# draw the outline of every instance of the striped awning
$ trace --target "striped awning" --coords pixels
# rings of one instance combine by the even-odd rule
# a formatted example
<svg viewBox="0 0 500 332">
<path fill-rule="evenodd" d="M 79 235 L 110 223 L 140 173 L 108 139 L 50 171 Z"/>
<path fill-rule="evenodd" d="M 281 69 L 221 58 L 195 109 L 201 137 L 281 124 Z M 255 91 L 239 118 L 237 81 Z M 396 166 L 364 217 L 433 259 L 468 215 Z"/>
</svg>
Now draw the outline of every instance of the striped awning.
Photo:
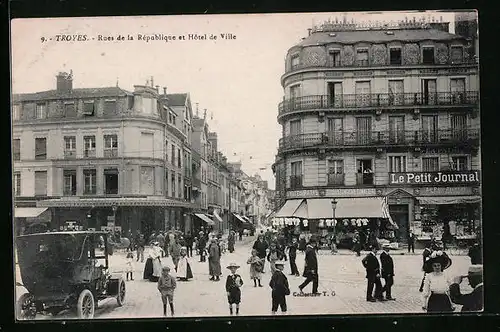
<svg viewBox="0 0 500 332">
<path fill-rule="evenodd" d="M 214 216 L 217 221 L 222 222 L 223 222 L 223 220 L 220 216 L 216 210 L 214 210 Z"/>
<path fill-rule="evenodd" d="M 213 225 L 215 224 L 214 221 L 204 214 L 200 214 L 202 213 L 198 214 L 195 214 L 195 216 L 196 216 L 205 222 L 209 225 Z"/>
<path fill-rule="evenodd" d="M 237 219 L 243 223 L 247 222 L 238 214 L 234 213 L 233 214 Z"/>
<path fill-rule="evenodd" d="M 41 200 L 37 202 L 37 207 L 44 208 L 53 207 L 97 207 L 120 206 L 133 206 L 156 207 L 179 207 L 192 208 L 196 207 L 192 203 L 188 202 L 165 198 L 151 197 L 129 198 L 76 198 L 66 199 L 68 198 Z"/>
<path fill-rule="evenodd" d="M 287 200 L 283 206 L 281 208 L 275 215 L 275 217 L 293 217 L 293 216 L 295 212 L 303 201 L 303 199 L 293 199 L 291 200 Z"/>
</svg>

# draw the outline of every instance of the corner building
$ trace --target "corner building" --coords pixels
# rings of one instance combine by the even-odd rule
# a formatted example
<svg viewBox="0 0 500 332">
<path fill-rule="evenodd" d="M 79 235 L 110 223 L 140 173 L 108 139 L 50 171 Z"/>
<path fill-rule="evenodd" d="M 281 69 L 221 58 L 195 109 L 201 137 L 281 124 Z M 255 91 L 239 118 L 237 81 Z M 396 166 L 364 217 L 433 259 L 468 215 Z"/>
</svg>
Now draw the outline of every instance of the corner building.
<svg viewBox="0 0 500 332">
<path fill-rule="evenodd" d="M 448 23 L 402 22 L 395 24 L 364 27 L 345 22 L 335 23 L 328 22 L 309 30 L 309 35 L 298 44 L 290 48 L 286 57 L 286 69 L 281 81 L 284 91 L 283 101 L 279 105 L 278 121 L 283 129 L 274 166 L 277 204 L 281 209 L 287 201 L 299 199 L 383 197 L 389 207 L 390 215 L 398 227 L 394 234 L 399 243 L 406 243 L 409 230 L 413 230 L 422 243 L 433 235 L 438 237 L 454 235 L 455 239 L 472 240 L 480 230 L 480 134 L 478 65 L 467 51 L 465 38 L 448 32 Z"/>
</svg>

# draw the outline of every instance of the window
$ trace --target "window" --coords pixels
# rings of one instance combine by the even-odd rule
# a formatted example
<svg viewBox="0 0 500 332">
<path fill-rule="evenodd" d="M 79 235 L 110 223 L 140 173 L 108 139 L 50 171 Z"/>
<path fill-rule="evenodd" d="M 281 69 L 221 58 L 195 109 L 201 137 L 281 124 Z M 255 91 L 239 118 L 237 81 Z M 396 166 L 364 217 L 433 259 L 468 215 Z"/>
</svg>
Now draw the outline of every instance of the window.
<svg viewBox="0 0 500 332">
<path fill-rule="evenodd" d="M 291 57 L 291 64 L 292 70 L 297 69 L 299 67 L 300 63 L 300 58 L 298 54 L 296 54 Z"/>
<path fill-rule="evenodd" d="M 454 156 L 456 157 L 452 157 L 452 169 L 455 171 L 464 171 L 468 170 L 468 160 L 467 156 Z"/>
<path fill-rule="evenodd" d="M 176 197 L 176 183 L 175 185 L 176 180 L 175 173 L 172 172 L 171 177 L 171 184 L 172 188 L 171 197 Z"/>
<path fill-rule="evenodd" d="M 298 120 L 294 120 L 290 121 L 290 136 L 299 135 L 302 133 L 301 128 L 301 121 L 300 119 Z"/>
<path fill-rule="evenodd" d="M 401 48 L 391 48 L 390 51 L 390 64 L 393 65 L 401 65 L 402 63 Z"/>
<path fill-rule="evenodd" d="M 37 104 L 36 107 L 36 119 L 42 119 L 46 118 L 46 111 L 47 107 L 45 103 L 41 104 Z"/>
<path fill-rule="evenodd" d="M 464 53 L 464 48 L 461 46 L 452 46 L 451 49 L 451 60 L 452 64 L 456 64 L 463 63 Z"/>
<path fill-rule="evenodd" d="M 371 117 L 357 117 L 356 120 L 356 143 L 359 145 L 370 145 L 372 141 L 372 134 Z"/>
<path fill-rule="evenodd" d="M 94 101 L 84 101 L 83 106 L 83 114 L 86 116 L 93 116 L 94 114 Z"/>
<path fill-rule="evenodd" d="M 14 160 L 20 160 L 20 139 L 13 139 L 12 149 L 13 159 Z"/>
<path fill-rule="evenodd" d="M 292 162 L 291 165 L 291 179 L 290 177 L 291 182 L 290 184 L 292 189 L 302 187 L 302 161 L 298 161 L 296 162 Z"/>
<path fill-rule="evenodd" d="M 47 194 L 47 171 L 35 171 L 35 196 L 46 196 Z"/>
<path fill-rule="evenodd" d="M 371 82 L 369 81 L 359 81 L 355 83 L 356 105 L 357 107 L 370 106 L 371 104 Z"/>
<path fill-rule="evenodd" d="M 343 160 L 329 160 L 328 163 L 328 185 L 343 185 L 344 183 L 344 165 Z"/>
<path fill-rule="evenodd" d="M 329 53 L 331 64 L 334 67 L 340 67 L 341 65 L 341 55 L 340 50 L 331 50 Z"/>
<path fill-rule="evenodd" d="M 168 169 L 165 169 L 165 181 L 164 179 L 165 187 L 165 193 L 168 197 L 168 191 L 169 187 L 168 182 L 169 178 L 169 174 Z"/>
<path fill-rule="evenodd" d="M 105 100 L 104 104 L 104 108 L 103 112 L 104 116 L 111 116 L 116 114 L 117 107 L 117 103 L 116 100 Z"/>
<path fill-rule="evenodd" d="M 118 145 L 117 136 L 118 135 L 115 134 L 111 135 L 104 135 L 104 157 L 108 158 L 117 157 L 118 153 Z"/>
<path fill-rule="evenodd" d="M 368 66 L 369 64 L 369 53 L 367 49 L 358 49 L 356 53 L 356 65 L 359 66 Z"/>
<path fill-rule="evenodd" d="M 356 173 L 357 183 L 359 185 L 373 185 L 374 181 L 372 162 L 372 160 L 370 159 L 359 159 L 357 162 L 358 166 L 357 175 Z"/>
<path fill-rule="evenodd" d="M 177 165 L 180 169 L 182 166 L 182 160 L 181 155 L 181 151 L 178 147 L 177 152 Z"/>
<path fill-rule="evenodd" d="M 183 191 L 181 190 L 182 186 L 182 179 L 181 175 L 178 175 L 178 180 L 177 178 L 178 183 L 178 186 L 176 187 L 180 188 L 178 190 L 178 198 L 182 198 L 183 196 Z"/>
<path fill-rule="evenodd" d="M 105 193 L 108 194 L 118 194 L 118 179 L 119 173 L 117 168 L 110 168 L 104 170 L 105 186 Z"/>
<path fill-rule="evenodd" d="M 64 184 L 64 196 L 72 196 L 76 195 L 77 187 L 77 179 L 76 170 L 64 170 L 63 172 Z"/>
<path fill-rule="evenodd" d="M 424 115 L 421 117 L 422 123 L 422 138 L 423 142 L 432 143 L 437 142 L 438 136 L 438 116 L 436 115 Z"/>
<path fill-rule="evenodd" d="M 460 104 L 465 102 L 465 78 L 456 78 L 454 79 L 450 79 L 450 86 L 452 97 L 452 103 L 455 104 Z"/>
<path fill-rule="evenodd" d="M 21 175 L 19 172 L 15 172 L 17 173 L 14 173 L 14 195 L 17 196 L 21 196 Z"/>
<path fill-rule="evenodd" d="M 423 47 L 422 52 L 422 63 L 425 64 L 433 64 L 435 63 L 434 58 L 434 48 L 432 47 Z"/>
<path fill-rule="evenodd" d="M 74 136 L 65 136 L 64 139 L 64 157 L 67 158 L 75 158 L 76 156 L 76 137 Z"/>
<path fill-rule="evenodd" d="M 74 102 L 68 102 L 64 104 L 64 116 L 67 117 L 76 117 L 77 115 L 75 104 Z"/>
<path fill-rule="evenodd" d="M 84 157 L 95 157 L 96 155 L 96 143 L 95 136 L 91 135 L 93 136 L 84 136 Z"/>
<path fill-rule="evenodd" d="M 83 171 L 84 179 L 84 194 L 96 194 L 96 170 L 94 169 L 86 169 Z"/>
<path fill-rule="evenodd" d="M 332 145 L 343 145 L 343 140 L 344 136 L 343 131 L 343 118 L 328 118 L 327 124 L 328 136 L 328 143 Z"/>
<path fill-rule="evenodd" d="M 175 165 L 175 147 L 172 143 L 171 150 L 171 161 L 172 165 Z"/>
<path fill-rule="evenodd" d="M 388 81 L 389 101 L 389 105 L 403 105 L 404 103 L 404 81 L 402 80 L 390 80 Z"/>
<path fill-rule="evenodd" d="M 422 157 L 422 171 L 425 172 L 435 172 L 439 171 L 439 158 L 437 157 Z"/>
<path fill-rule="evenodd" d="M 22 105 L 18 104 L 17 105 L 13 105 L 13 120 L 20 120 L 21 116 Z"/>
<path fill-rule="evenodd" d="M 452 114 L 451 117 L 451 137 L 453 140 L 460 141 L 464 141 L 466 140 L 468 136 L 467 131 L 467 116 L 464 114 Z"/>
<path fill-rule="evenodd" d="M 390 156 L 389 159 L 389 172 L 392 173 L 405 173 L 406 171 L 406 156 Z"/>
<path fill-rule="evenodd" d="M 35 159 L 38 160 L 43 160 L 47 159 L 47 153 L 46 138 L 35 138 Z"/>
<path fill-rule="evenodd" d="M 389 116 L 389 142 L 392 144 L 403 144 L 405 141 L 404 120 L 404 116 Z"/>
</svg>

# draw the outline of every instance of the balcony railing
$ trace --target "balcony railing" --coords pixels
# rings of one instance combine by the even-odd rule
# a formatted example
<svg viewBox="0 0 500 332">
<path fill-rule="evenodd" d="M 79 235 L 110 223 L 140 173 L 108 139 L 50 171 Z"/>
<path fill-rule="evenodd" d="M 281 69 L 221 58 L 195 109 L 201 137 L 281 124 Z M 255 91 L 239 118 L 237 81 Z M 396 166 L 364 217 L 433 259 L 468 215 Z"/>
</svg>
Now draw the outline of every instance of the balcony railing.
<svg viewBox="0 0 500 332">
<path fill-rule="evenodd" d="M 356 173 L 356 181 L 357 185 L 373 185 L 374 183 L 374 177 L 373 173 Z"/>
<path fill-rule="evenodd" d="M 328 180 L 328 185 L 332 185 L 333 186 L 337 185 L 341 186 L 344 185 L 344 174 L 327 174 Z"/>
<path fill-rule="evenodd" d="M 360 146 L 364 147 L 369 146 L 421 146 L 436 144 L 447 144 L 476 143 L 479 139 L 479 129 L 441 129 L 434 131 L 424 131 L 420 130 L 416 131 L 350 131 L 319 133 L 302 134 L 284 137 L 279 140 L 279 151 L 323 146 L 326 147 L 353 147 Z"/>
<path fill-rule="evenodd" d="M 479 98 L 477 91 L 465 91 L 463 92 L 447 92 L 425 93 L 382 93 L 360 94 L 342 94 L 334 96 L 324 95 L 311 95 L 293 98 L 282 101 L 279 105 L 279 113 L 280 115 L 295 111 L 306 110 L 318 110 L 374 107 L 372 108 L 385 107 L 416 106 L 430 106 L 477 105 Z"/>
<path fill-rule="evenodd" d="M 107 158 L 116 158 L 118 155 L 118 150 L 116 149 L 104 149 L 104 157 Z"/>
<path fill-rule="evenodd" d="M 303 184 L 303 176 L 301 175 L 294 175 L 290 176 L 290 187 L 291 189 L 302 188 Z"/>
<path fill-rule="evenodd" d="M 85 158 L 90 157 L 95 157 L 96 155 L 96 150 L 94 149 L 90 149 L 92 150 L 84 150 L 84 156 Z"/>
</svg>

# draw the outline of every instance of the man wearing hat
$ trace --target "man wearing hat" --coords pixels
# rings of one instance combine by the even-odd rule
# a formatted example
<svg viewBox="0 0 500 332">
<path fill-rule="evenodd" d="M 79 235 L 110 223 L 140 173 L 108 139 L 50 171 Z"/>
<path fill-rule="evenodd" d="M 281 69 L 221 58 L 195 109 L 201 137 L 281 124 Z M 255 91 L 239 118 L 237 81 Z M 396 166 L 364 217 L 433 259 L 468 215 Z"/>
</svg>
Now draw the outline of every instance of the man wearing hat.
<svg viewBox="0 0 500 332">
<path fill-rule="evenodd" d="M 272 290 L 272 315 L 276 314 L 279 306 L 283 314 L 287 312 L 287 307 L 286 300 L 285 296 L 290 295 L 290 291 L 288 282 L 287 278 L 282 271 L 283 271 L 284 267 L 284 261 L 276 261 L 274 264 L 276 269 L 271 278 L 269 285 Z"/>
<path fill-rule="evenodd" d="M 303 276 L 307 278 L 299 287 L 300 292 L 302 293 L 304 288 L 312 281 L 313 282 L 312 291 L 313 294 L 318 294 L 318 285 L 319 281 L 318 270 L 317 253 L 316 251 L 317 241 L 315 237 L 311 237 L 308 244 L 306 248 L 305 259 L 305 263 Z"/>
<path fill-rule="evenodd" d="M 462 305 L 462 312 L 469 312 L 482 311 L 484 307 L 483 298 L 484 293 L 483 288 L 483 265 L 477 264 L 479 265 L 470 265 L 467 276 L 458 276 L 453 279 L 453 282 L 450 286 L 450 297 L 453 303 L 457 304 Z M 464 278 L 468 278 L 469 285 L 473 288 L 472 292 L 468 294 L 462 294 L 460 291 L 460 284 Z"/>
<path fill-rule="evenodd" d="M 371 252 L 366 256 L 362 259 L 362 263 L 366 270 L 367 286 L 366 300 L 370 302 L 376 302 L 377 299 L 381 301 L 385 300 L 382 295 L 381 274 L 381 265 L 376 255 L 378 248 L 376 244 L 370 245 Z M 375 296 L 373 296 L 373 291 L 375 285 Z"/>
<path fill-rule="evenodd" d="M 241 299 L 241 292 L 240 288 L 243 284 L 242 277 L 238 274 L 235 273 L 240 266 L 234 263 L 230 263 L 227 267 L 232 273 L 227 277 L 225 289 L 226 288 L 230 312 L 230 315 L 233 315 L 233 303 L 236 308 L 236 315 L 240 314 L 239 313 L 239 306 Z"/>
</svg>

